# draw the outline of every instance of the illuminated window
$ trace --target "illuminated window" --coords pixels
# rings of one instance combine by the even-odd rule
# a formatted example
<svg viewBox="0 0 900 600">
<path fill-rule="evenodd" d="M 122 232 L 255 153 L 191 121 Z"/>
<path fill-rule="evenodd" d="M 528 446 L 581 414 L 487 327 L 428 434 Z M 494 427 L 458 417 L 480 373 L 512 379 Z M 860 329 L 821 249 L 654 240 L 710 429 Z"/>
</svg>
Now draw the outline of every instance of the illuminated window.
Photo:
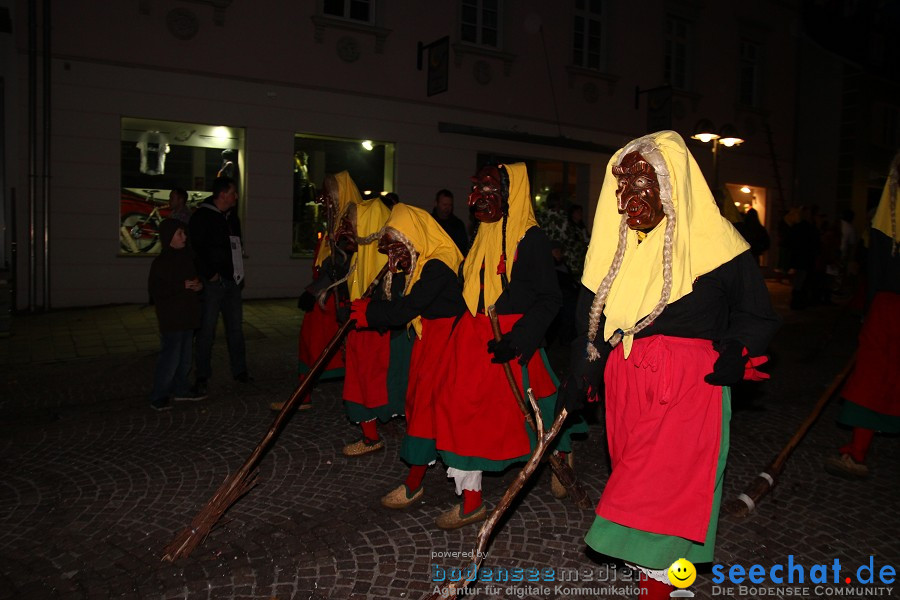
<svg viewBox="0 0 900 600">
<path fill-rule="evenodd" d="M 293 170 L 293 204 L 292 255 L 296 257 L 312 257 L 317 241 L 325 230 L 325 216 L 321 206 L 314 202 L 325 175 L 348 171 L 364 198 L 378 196 L 383 192 L 393 192 L 394 174 L 394 145 L 383 141 L 337 138 L 297 134 L 294 143 Z"/>
<path fill-rule="evenodd" d="M 121 176 L 119 238 L 119 253 L 123 255 L 150 255 L 159 253 L 160 248 L 158 227 L 163 218 L 174 216 L 168 202 L 173 189 L 185 190 L 187 197 L 186 209 L 179 214 L 185 220 L 198 204 L 210 196 L 209 190 L 214 179 L 221 174 L 234 178 L 238 185 L 239 197 L 243 187 L 244 130 L 240 128 L 216 125 L 133 118 L 121 118 Z M 239 211 L 243 212 L 244 204 L 239 201 Z"/>
</svg>

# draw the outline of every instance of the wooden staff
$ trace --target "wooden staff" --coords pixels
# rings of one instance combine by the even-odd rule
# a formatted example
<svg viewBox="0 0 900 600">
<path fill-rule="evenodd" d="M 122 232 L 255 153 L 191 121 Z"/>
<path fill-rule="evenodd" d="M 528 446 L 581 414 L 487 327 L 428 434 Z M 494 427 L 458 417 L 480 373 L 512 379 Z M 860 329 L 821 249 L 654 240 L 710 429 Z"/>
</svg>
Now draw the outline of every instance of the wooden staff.
<svg viewBox="0 0 900 600">
<path fill-rule="evenodd" d="M 785 462 L 820 415 L 829 400 L 843 384 L 855 365 L 856 354 L 855 351 L 846 365 L 820 397 L 813 410 L 774 460 L 760 473 L 756 477 L 745 493 L 740 494 L 737 498 L 724 503 L 722 510 L 729 516 L 739 518 L 744 518 L 754 511 L 759 502 L 775 485 L 784 467 Z"/>
<path fill-rule="evenodd" d="M 552 469 L 557 478 L 566 489 L 577 506 L 584 509 L 592 508 L 593 504 L 586 492 L 580 484 L 573 470 L 566 461 L 551 452 L 548 459 Z M 512 372 L 511 367 L 508 362 L 503 364 L 507 380 L 523 415 L 534 432 L 538 431 L 531 413 L 526 406 L 524 398 Z M 495 305 L 489 305 L 486 311 L 491 323 L 495 341 L 499 342 L 502 338 L 502 333 L 500 327 Z M 539 409 L 535 409 L 535 414 L 539 413 Z"/>
<path fill-rule="evenodd" d="M 338 330 L 317 359 L 304 379 L 299 385 L 277 415 L 266 434 L 239 470 L 227 478 L 193 520 L 190 526 L 181 531 L 164 550 L 163 560 L 173 561 L 181 557 L 186 557 L 201 544 L 224 513 L 240 498 L 258 483 L 258 461 L 268 447 L 277 436 L 290 412 L 301 398 L 306 395 L 325 367 L 345 335 L 355 324 L 355 320 L 349 319 Z M 371 295 L 388 269 L 386 264 L 376 276 L 361 298 L 365 298 Z"/>
<path fill-rule="evenodd" d="M 486 555 L 486 549 L 494 529 L 499 520 L 512 503 L 515 498 L 536 469 L 546 451 L 563 426 L 568 413 L 564 408 L 554 421 L 550 430 L 545 432 L 543 422 L 539 408 L 530 387 L 527 393 L 537 421 L 537 444 L 534 451 L 513 482 L 506 491 L 498 504 L 481 527 L 478 534 L 475 548 L 472 552 L 472 562 L 464 566 L 463 570 L 471 568 L 467 573 L 467 579 L 449 583 L 445 590 L 441 593 L 428 596 L 426 600 L 439 600 L 449 597 L 454 597 L 459 594 L 458 590 L 466 587 L 469 583 L 477 578 L 478 570 Z"/>
</svg>

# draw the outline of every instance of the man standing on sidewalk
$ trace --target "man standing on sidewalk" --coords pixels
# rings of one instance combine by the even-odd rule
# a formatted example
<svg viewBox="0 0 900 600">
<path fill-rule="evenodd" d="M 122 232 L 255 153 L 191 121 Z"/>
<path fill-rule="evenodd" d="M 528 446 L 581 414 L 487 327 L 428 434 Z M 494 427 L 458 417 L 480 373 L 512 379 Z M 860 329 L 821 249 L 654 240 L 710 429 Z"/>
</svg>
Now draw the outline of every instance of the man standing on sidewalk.
<svg viewBox="0 0 900 600">
<path fill-rule="evenodd" d="M 213 183 L 211 197 L 202 203 L 191 217 L 189 225 L 193 248 L 196 254 L 197 270 L 203 284 L 201 326 L 197 333 L 196 354 L 196 377 L 195 392 L 206 395 L 207 381 L 211 374 L 211 355 L 219 313 L 223 316 L 232 374 L 235 380 L 244 383 L 252 380 L 247 371 L 244 338 L 242 328 L 242 303 L 241 292 L 244 277 L 240 222 L 234 210 L 238 197 L 235 181 L 228 177 L 217 177 Z"/>
</svg>

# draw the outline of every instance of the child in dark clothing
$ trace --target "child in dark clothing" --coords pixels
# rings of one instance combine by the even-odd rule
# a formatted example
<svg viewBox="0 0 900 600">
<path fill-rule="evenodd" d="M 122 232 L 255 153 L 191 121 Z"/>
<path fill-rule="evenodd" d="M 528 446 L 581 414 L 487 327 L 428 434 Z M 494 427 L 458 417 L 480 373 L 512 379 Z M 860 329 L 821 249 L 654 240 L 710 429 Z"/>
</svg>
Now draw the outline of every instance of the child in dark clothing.
<svg viewBox="0 0 900 600">
<path fill-rule="evenodd" d="M 170 397 L 176 400 L 201 400 L 206 397 L 189 392 L 188 376 L 191 368 L 193 331 L 200 326 L 201 306 L 198 294 L 203 286 L 197 276 L 192 253 L 187 247 L 187 236 L 184 223 L 174 219 L 165 219 L 160 225 L 161 254 L 151 264 L 148 282 L 149 293 L 155 306 L 160 331 L 161 347 L 154 375 L 153 387 L 150 398 L 152 408 L 159 411 L 171 409 Z"/>
</svg>

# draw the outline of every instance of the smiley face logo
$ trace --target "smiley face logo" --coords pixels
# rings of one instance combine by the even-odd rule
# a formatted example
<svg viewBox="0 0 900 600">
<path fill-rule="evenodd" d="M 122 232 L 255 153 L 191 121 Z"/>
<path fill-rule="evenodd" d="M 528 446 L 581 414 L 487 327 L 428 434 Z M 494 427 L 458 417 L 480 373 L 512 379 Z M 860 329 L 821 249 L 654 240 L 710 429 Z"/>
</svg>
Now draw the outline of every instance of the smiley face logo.
<svg viewBox="0 0 900 600">
<path fill-rule="evenodd" d="M 677 588 L 686 588 L 693 584 L 696 578 L 696 569 L 692 563 L 684 558 L 680 558 L 671 565 L 667 572 L 670 583 Z"/>
</svg>

